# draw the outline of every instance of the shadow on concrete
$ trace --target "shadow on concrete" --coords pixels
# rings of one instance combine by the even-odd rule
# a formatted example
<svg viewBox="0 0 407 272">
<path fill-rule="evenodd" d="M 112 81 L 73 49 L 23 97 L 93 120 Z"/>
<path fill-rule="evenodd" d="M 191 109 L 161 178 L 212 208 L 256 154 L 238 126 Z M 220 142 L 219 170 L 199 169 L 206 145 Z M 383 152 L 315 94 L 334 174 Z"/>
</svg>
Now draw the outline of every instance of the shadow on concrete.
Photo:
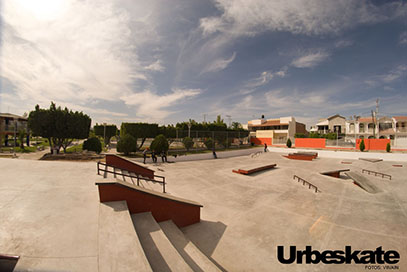
<svg viewBox="0 0 407 272">
<path fill-rule="evenodd" d="M 184 233 L 195 245 L 204 254 L 222 271 L 227 271 L 215 260 L 211 257 L 223 235 L 227 227 L 226 225 L 221 222 L 216 222 L 201 220 L 200 223 L 194 224 L 183 228 L 182 230 Z"/>
</svg>

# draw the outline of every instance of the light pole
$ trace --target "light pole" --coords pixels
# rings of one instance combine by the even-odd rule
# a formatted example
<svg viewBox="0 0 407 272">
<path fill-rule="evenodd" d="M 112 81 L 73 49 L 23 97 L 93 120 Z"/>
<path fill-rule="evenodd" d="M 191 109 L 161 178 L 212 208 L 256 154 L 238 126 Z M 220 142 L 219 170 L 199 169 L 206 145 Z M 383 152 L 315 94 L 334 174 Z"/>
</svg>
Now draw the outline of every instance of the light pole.
<svg viewBox="0 0 407 272">
<path fill-rule="evenodd" d="M 354 122 L 354 128 L 355 142 L 355 151 L 357 148 L 356 133 L 356 124 L 359 117 L 360 116 L 355 115 L 353 116 L 355 121 Z"/>
<path fill-rule="evenodd" d="M 14 118 L 14 136 L 13 151 L 13 157 L 16 157 L 16 153 L 15 149 L 16 145 L 16 140 L 17 124 L 17 120 L 18 119 Z"/>
<path fill-rule="evenodd" d="M 104 147 L 106 147 L 106 123 L 103 123 L 104 127 Z"/>
<path fill-rule="evenodd" d="M 190 121 L 188 124 L 188 136 L 190 139 L 190 130 L 192 125 Z"/>
</svg>

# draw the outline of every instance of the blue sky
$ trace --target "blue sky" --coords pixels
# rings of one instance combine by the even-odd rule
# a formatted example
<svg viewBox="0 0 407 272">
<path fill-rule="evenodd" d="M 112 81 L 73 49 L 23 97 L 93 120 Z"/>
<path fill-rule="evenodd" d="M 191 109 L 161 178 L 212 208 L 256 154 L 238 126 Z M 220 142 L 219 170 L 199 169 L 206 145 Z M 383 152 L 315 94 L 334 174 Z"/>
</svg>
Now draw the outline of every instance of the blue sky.
<svg viewBox="0 0 407 272">
<path fill-rule="evenodd" d="M 338 113 L 346 117 L 353 115 L 369 115 L 379 97 L 380 105 L 379 112 L 383 115 L 407 115 L 407 1 L 319 0 L 274 0 L 180 0 L 164 1 L 41 0 L 35 1 L 26 0 L 2 1 L 1 3 L 0 88 L 0 112 L 24 113 L 34 109 L 36 103 L 47 108 L 52 100 L 59 105 L 88 113 L 94 122 L 116 123 L 138 121 L 166 124 L 193 119 L 198 121 L 215 119 L 219 113 L 226 120 L 229 114 L 232 120 L 244 123 L 263 114 L 268 118 L 290 115 L 310 126 L 320 118 L 327 117 Z"/>
</svg>

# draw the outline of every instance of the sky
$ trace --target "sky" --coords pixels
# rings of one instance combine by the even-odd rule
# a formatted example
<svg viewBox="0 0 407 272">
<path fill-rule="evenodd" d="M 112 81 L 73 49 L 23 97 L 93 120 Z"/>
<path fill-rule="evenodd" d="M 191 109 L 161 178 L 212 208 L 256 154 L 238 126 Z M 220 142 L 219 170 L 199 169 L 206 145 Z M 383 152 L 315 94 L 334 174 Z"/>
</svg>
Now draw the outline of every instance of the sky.
<svg viewBox="0 0 407 272">
<path fill-rule="evenodd" d="M 267 119 L 293 115 L 297 121 L 306 123 L 308 128 L 320 119 L 339 114 L 347 118 L 354 115 L 369 116 L 379 98 L 379 115 L 407 115 L 407 1 L 327 0 L 139 0 L 0 0 L 0 112 L 19 114 L 33 110 L 36 104 L 48 108 L 52 100 L 58 105 L 89 114 L 93 123 L 149 122 L 172 124 L 190 119 L 212 121 L 219 115 L 226 121 L 246 122 L 264 115 Z"/>
</svg>

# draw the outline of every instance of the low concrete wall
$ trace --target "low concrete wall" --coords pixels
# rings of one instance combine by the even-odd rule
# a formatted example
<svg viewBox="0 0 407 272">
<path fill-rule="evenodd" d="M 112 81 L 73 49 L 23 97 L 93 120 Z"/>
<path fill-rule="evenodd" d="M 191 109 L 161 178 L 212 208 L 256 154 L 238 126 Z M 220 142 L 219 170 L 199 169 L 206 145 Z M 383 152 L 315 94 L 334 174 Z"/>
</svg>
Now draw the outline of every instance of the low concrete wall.
<svg viewBox="0 0 407 272">
<path fill-rule="evenodd" d="M 106 157 L 106 164 L 129 171 L 151 179 L 154 179 L 154 171 L 146 167 L 140 165 L 136 163 L 123 158 L 116 155 L 107 154 Z"/>
<path fill-rule="evenodd" d="M 326 146 L 326 141 L 325 139 L 317 138 L 296 138 L 295 141 L 295 147 L 299 147 L 314 148 L 325 148 Z"/>
<path fill-rule="evenodd" d="M 250 137 L 250 142 L 255 144 L 256 145 L 264 145 L 264 143 L 265 143 L 270 146 L 272 145 L 272 138 L 262 138 L 252 137 L 251 139 Z"/>
<path fill-rule="evenodd" d="M 120 201 L 125 200 L 127 203 L 130 213 L 151 212 L 157 222 L 172 220 L 179 228 L 200 222 L 200 211 L 201 205 L 195 202 L 179 198 L 169 195 L 144 189 L 143 188 L 122 182 L 98 182 L 98 183 L 100 202 Z"/>
<path fill-rule="evenodd" d="M 365 146 L 365 150 L 386 150 L 387 143 L 390 143 L 390 139 L 364 139 Z M 362 140 L 361 139 L 357 139 L 357 148 L 360 149 L 359 147 Z"/>
</svg>

